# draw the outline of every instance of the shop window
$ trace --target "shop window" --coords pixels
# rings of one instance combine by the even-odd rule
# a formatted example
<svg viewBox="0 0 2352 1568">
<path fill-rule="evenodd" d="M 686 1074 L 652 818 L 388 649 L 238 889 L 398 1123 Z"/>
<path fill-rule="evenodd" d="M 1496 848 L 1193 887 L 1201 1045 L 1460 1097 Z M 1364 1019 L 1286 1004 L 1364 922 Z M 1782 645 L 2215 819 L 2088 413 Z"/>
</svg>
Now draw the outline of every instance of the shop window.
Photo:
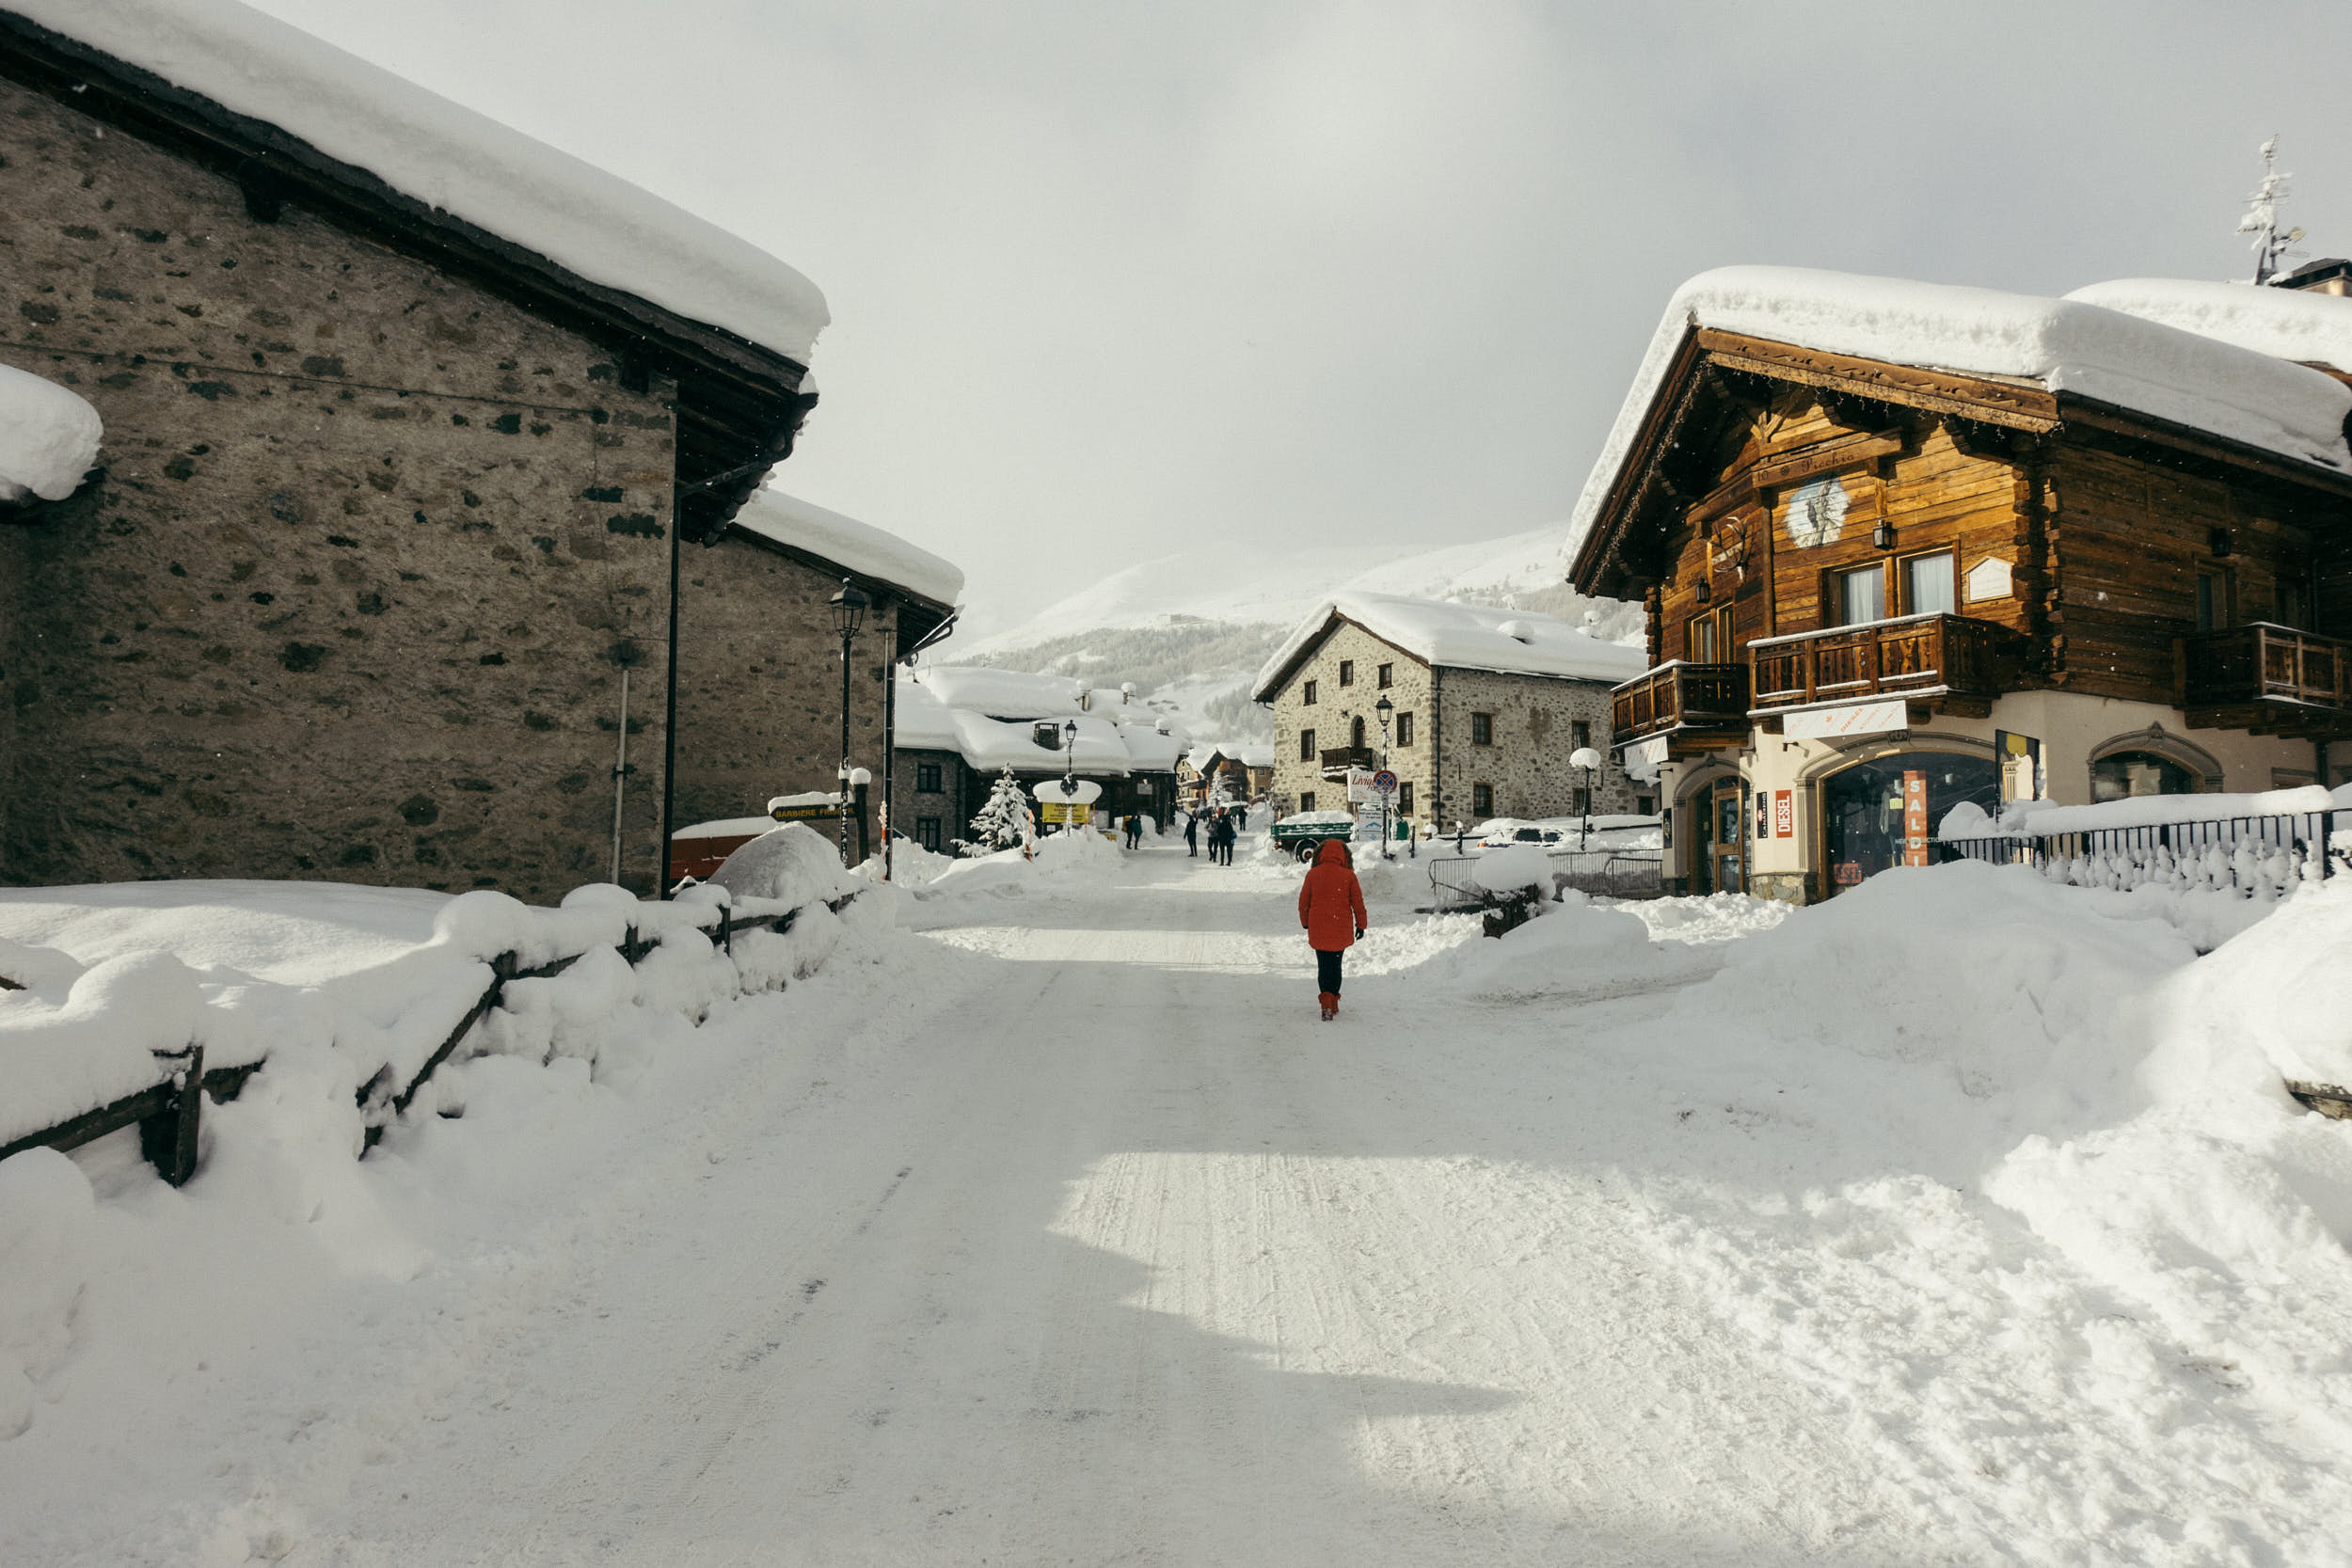
<svg viewBox="0 0 2352 1568">
<path fill-rule="evenodd" d="M 1299 733 L 1299 760 L 1303 762 L 1312 762 L 1317 760 L 1317 752 L 1315 742 L 1315 731 L 1311 729 L 1302 729 Z"/>
<path fill-rule="evenodd" d="M 923 848 L 936 853 L 941 847 L 941 819 L 936 816 L 919 816 L 916 820 L 916 839 Z"/>
<path fill-rule="evenodd" d="M 1495 814 L 1493 790 L 1490 784 L 1481 783 L 1471 784 L 1472 816 L 1480 820 L 1490 819 Z"/>
<path fill-rule="evenodd" d="M 2106 801 L 2146 796 L 2197 793 L 2201 783 L 2201 777 L 2169 758 L 2148 752 L 2122 752 L 2108 755 L 2090 765 L 2093 801 Z"/>
<path fill-rule="evenodd" d="M 1412 816 L 1415 811 L 1415 788 L 1413 781 L 1400 781 L 1397 793 L 1397 806 L 1400 815 L 1406 817 Z"/>
<path fill-rule="evenodd" d="M 1317 683 L 1314 679 L 1303 682 L 1302 692 L 1302 705 L 1314 705 L 1317 701 Z"/>
<path fill-rule="evenodd" d="M 1476 746 L 1491 746 L 1493 742 L 1493 715 L 1489 713 L 1472 713 L 1470 717 L 1471 743 Z"/>
<path fill-rule="evenodd" d="M 1999 772 L 1993 760 L 1963 753 L 1911 752 L 1892 753 L 1833 774 L 1821 786 L 1829 890 L 1833 893 L 1906 861 L 1906 775 L 1916 774 L 1924 787 L 1925 855 L 1937 858 L 1933 835 L 1944 816 L 1965 800 L 1997 816 L 2000 809 Z"/>
<path fill-rule="evenodd" d="M 1955 561 L 1952 554 L 1947 552 L 1909 558 L 1902 562 L 1903 600 L 1902 611 L 1906 614 L 1954 613 L 1956 609 L 1955 578 Z"/>
<path fill-rule="evenodd" d="M 916 768 L 916 789 L 918 793 L 942 793 L 942 765 L 935 763 L 917 763 Z"/>
<path fill-rule="evenodd" d="M 1311 813 L 1316 810 L 1316 792 L 1310 790 L 1299 793 L 1299 810 L 1303 813 Z"/>
<path fill-rule="evenodd" d="M 1396 715 L 1395 723 L 1396 745 L 1401 748 L 1414 745 L 1414 714 L 1410 711 L 1401 711 Z"/>
<path fill-rule="evenodd" d="M 1386 689 L 1391 686 L 1393 667 L 1391 663 L 1381 663 L 1376 668 L 1376 684 L 1378 689 Z"/>
<path fill-rule="evenodd" d="M 1836 573 L 1834 578 L 1835 600 L 1839 625 L 1853 626 L 1885 619 L 1885 572 L 1883 566 L 1875 565 Z"/>
<path fill-rule="evenodd" d="M 1352 686 L 1354 682 L 1354 665 L 1352 660 L 1340 660 L 1338 668 L 1338 684 L 1343 688 Z"/>
</svg>

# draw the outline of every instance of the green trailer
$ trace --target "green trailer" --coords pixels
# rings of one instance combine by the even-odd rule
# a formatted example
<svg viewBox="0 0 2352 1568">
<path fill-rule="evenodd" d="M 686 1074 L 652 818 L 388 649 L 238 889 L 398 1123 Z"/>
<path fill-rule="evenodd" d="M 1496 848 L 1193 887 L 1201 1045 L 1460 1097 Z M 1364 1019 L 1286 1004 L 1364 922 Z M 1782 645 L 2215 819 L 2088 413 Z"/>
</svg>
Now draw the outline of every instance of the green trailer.
<svg viewBox="0 0 2352 1568">
<path fill-rule="evenodd" d="M 1274 823 L 1269 830 L 1270 837 L 1278 849 L 1290 853 L 1301 861 L 1311 863 L 1318 852 L 1320 845 L 1327 840 L 1351 841 L 1357 831 L 1353 817 L 1326 818 L 1319 812 L 1311 819 L 1289 818 Z"/>
</svg>

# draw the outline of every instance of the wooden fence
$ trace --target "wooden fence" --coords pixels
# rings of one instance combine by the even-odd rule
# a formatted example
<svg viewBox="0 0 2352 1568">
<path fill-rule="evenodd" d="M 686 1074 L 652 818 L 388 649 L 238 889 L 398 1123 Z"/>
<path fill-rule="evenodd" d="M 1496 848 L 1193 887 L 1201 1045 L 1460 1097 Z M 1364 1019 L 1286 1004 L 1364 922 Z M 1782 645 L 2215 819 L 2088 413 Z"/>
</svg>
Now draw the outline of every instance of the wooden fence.
<svg viewBox="0 0 2352 1568">
<path fill-rule="evenodd" d="M 177 1052 L 156 1053 L 167 1067 L 156 1084 L 0 1147 L 0 1161 L 39 1146 L 66 1151 L 134 1124 L 140 1129 L 142 1152 L 166 1181 L 180 1186 L 195 1175 L 202 1104 L 208 1097 L 216 1103 L 235 1099 L 247 1080 L 266 1065 L 266 1059 L 208 1070 L 203 1067 L 201 1047 L 192 1044 Z M 505 987 L 516 980 L 558 976 L 585 955 L 584 951 L 529 968 L 521 967 L 519 955 L 505 951 L 489 958 L 493 980 L 413 1076 L 403 1085 L 388 1063 L 358 1093 L 369 1148 L 380 1139 L 385 1125 L 407 1108 L 422 1086 L 453 1053 L 470 1031 L 502 1001 Z M 735 934 L 755 930 L 789 931 L 806 905 L 777 914 L 736 918 L 730 908 L 721 907 L 715 926 L 695 926 L 730 956 Z M 633 968 L 660 945 L 660 937 L 644 936 L 632 925 L 616 950 Z M 853 892 L 822 903 L 835 913 L 861 895 Z M 7 989 L 24 989 L 11 981 L 0 980 Z"/>
</svg>

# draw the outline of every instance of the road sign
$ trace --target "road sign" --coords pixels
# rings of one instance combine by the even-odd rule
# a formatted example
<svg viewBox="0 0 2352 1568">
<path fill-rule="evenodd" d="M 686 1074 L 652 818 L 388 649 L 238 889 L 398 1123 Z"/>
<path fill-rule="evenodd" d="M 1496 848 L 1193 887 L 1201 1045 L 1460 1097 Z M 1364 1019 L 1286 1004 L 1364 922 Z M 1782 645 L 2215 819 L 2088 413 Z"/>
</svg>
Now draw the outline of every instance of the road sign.
<svg viewBox="0 0 2352 1568">
<path fill-rule="evenodd" d="M 1397 779 L 1392 770 L 1384 768 L 1375 772 L 1371 781 L 1371 788 L 1376 795 L 1387 796 L 1394 793 L 1397 786 Z"/>
</svg>

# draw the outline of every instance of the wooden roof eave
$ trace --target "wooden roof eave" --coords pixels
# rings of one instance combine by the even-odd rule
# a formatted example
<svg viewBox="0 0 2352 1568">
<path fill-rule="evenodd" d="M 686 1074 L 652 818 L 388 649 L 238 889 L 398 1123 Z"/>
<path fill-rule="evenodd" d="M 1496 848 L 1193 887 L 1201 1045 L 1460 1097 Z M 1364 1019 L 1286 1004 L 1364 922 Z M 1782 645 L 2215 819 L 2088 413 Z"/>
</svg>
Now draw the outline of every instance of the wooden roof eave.
<svg viewBox="0 0 2352 1568">
<path fill-rule="evenodd" d="M 581 277 L 547 257 L 400 192 L 366 169 L 335 159 L 276 125 L 234 111 L 147 71 L 0 9 L 0 75 L 216 173 L 240 186 L 249 215 L 267 223 L 288 203 L 311 211 L 347 231 L 468 280 L 614 353 L 624 377 L 668 376 L 677 382 L 677 471 L 682 485 L 788 454 L 815 395 L 800 391 L 807 366 L 718 326 L 673 312 L 634 294 Z M 759 471 L 691 493 L 680 506 L 689 522 L 706 532 L 723 525 L 764 477 Z"/>
<path fill-rule="evenodd" d="M 2241 477 L 2249 472 L 2273 483 L 2307 492 L 2317 491 L 2336 499 L 2352 499 L 2352 474 L 2332 470 L 2172 421 L 2063 391 L 2057 395 L 2067 431 L 2107 438 L 2095 444 L 2154 447 L 2175 460 L 2217 476 Z"/>
</svg>

